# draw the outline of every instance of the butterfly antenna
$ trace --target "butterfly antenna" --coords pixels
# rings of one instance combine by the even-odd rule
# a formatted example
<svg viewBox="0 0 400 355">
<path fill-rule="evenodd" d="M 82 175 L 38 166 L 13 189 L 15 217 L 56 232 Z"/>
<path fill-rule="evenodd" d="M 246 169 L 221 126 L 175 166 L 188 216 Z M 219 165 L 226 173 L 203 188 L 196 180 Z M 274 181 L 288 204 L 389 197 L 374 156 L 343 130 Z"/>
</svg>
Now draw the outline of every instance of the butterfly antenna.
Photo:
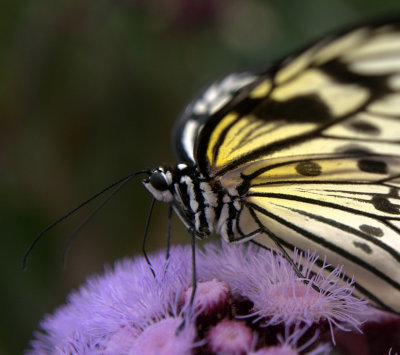
<svg viewBox="0 0 400 355">
<path fill-rule="evenodd" d="M 130 181 L 133 177 L 144 173 L 148 174 L 151 173 L 147 170 L 139 170 L 141 171 L 134 172 L 115 182 L 106 187 L 85 201 L 80 204 L 76 207 L 48 226 L 39 233 L 35 238 L 24 255 L 22 268 L 25 272 L 27 266 L 27 262 L 30 255 L 35 246 L 47 232 L 66 219 L 83 207 L 107 191 L 120 184 L 124 185 L 126 182 Z"/>
<path fill-rule="evenodd" d="M 129 182 L 138 174 L 130 174 L 123 179 L 119 181 L 119 186 L 117 182 L 117 187 L 109 194 L 107 196 L 78 226 L 69 237 L 66 242 L 63 252 L 62 259 L 62 263 L 64 270 L 66 267 L 66 259 L 68 251 L 72 242 L 75 238 L 80 232 L 93 218 L 109 201 L 113 197 Z"/>
<path fill-rule="evenodd" d="M 150 260 L 146 251 L 146 242 L 149 226 L 151 217 L 155 202 L 155 198 L 153 198 L 151 202 L 150 208 L 148 214 L 146 221 L 146 223 L 142 240 L 142 252 L 146 261 L 149 266 L 154 278 L 156 278 L 156 276 Z"/>
</svg>

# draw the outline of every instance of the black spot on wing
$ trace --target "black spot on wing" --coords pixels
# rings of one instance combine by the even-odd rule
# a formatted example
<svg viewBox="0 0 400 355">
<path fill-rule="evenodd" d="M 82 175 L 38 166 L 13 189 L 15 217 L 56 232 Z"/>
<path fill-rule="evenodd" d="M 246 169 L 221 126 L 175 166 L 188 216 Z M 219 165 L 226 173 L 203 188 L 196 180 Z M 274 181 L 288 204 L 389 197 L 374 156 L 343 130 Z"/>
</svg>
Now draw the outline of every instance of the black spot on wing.
<svg viewBox="0 0 400 355">
<path fill-rule="evenodd" d="M 352 84 L 356 83 L 360 86 L 368 89 L 370 93 L 370 97 L 372 100 L 376 100 L 381 97 L 382 97 L 391 92 L 391 90 L 388 86 L 388 75 L 369 75 L 371 76 L 356 73 L 351 71 L 351 69 L 344 63 L 337 60 L 329 61 L 320 67 L 320 70 L 322 70 L 327 74 L 334 80 L 341 83 L 348 84 Z"/>
<path fill-rule="evenodd" d="M 368 159 L 362 159 L 358 161 L 358 168 L 362 171 L 369 173 L 380 174 L 387 174 L 388 172 L 387 166 L 386 162 Z"/>
<path fill-rule="evenodd" d="M 388 196 L 395 198 L 400 198 L 399 193 L 399 189 L 397 188 L 393 188 L 395 187 L 391 188 L 388 194 Z"/>
<path fill-rule="evenodd" d="M 371 201 L 374 207 L 378 210 L 386 213 L 393 214 L 400 214 L 399 207 L 395 205 L 390 202 L 387 196 L 381 195 L 376 195 L 374 196 L 373 196 Z"/>
<path fill-rule="evenodd" d="M 359 133 L 370 135 L 378 135 L 380 132 L 380 128 L 368 122 L 367 122 L 359 120 L 349 124 L 349 128 Z"/>
<path fill-rule="evenodd" d="M 368 254 L 372 254 L 372 250 L 368 244 L 361 242 L 354 241 L 353 243 L 355 247 L 356 247 L 360 249 L 366 253 Z"/>
<path fill-rule="evenodd" d="M 332 120 L 332 117 L 326 104 L 316 95 L 312 94 L 313 95 L 306 95 L 295 97 L 285 101 L 265 100 L 256 107 L 252 113 L 254 115 L 258 118 L 268 121 L 282 120 L 283 122 L 294 123 L 315 122 L 320 124 Z"/>
<path fill-rule="evenodd" d="M 297 164 L 295 168 L 297 172 L 301 175 L 306 176 L 317 176 L 321 174 L 321 166 L 318 164 L 314 162 L 310 161 L 305 161 Z"/>
<path fill-rule="evenodd" d="M 368 234 L 369 235 L 377 237 L 382 237 L 384 234 L 382 230 L 380 228 L 364 224 L 362 225 L 360 225 L 359 228 L 360 230 Z"/>
</svg>

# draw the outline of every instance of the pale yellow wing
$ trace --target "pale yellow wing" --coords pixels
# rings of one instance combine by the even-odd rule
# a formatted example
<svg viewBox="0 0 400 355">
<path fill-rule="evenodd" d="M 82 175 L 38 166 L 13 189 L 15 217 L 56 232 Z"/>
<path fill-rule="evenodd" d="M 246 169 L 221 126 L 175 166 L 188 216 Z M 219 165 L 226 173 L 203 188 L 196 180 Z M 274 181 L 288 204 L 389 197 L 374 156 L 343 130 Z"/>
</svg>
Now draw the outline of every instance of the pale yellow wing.
<svg viewBox="0 0 400 355">
<path fill-rule="evenodd" d="M 235 224 L 235 237 L 229 242 L 238 242 L 250 239 L 268 248 L 276 248 L 274 239 L 287 249 L 290 255 L 294 248 L 315 251 L 334 265 L 342 264 L 347 275 L 355 277 L 355 294 L 369 298 L 372 303 L 384 309 L 400 312 L 400 202 L 399 192 L 400 182 L 400 156 L 376 156 L 330 157 L 314 155 L 308 159 L 299 156 L 286 159 L 279 158 L 250 163 L 226 174 L 221 178 L 221 182 L 228 191 L 241 191 L 241 210 Z"/>
<path fill-rule="evenodd" d="M 195 159 L 203 174 L 210 176 L 221 176 L 226 172 L 251 161 L 280 157 L 311 154 L 334 154 L 358 151 L 380 154 L 400 155 L 400 22 L 361 27 L 318 42 L 299 54 L 278 63 L 249 84 L 229 103 L 217 112 L 204 124 L 198 137 L 195 152 Z"/>
</svg>

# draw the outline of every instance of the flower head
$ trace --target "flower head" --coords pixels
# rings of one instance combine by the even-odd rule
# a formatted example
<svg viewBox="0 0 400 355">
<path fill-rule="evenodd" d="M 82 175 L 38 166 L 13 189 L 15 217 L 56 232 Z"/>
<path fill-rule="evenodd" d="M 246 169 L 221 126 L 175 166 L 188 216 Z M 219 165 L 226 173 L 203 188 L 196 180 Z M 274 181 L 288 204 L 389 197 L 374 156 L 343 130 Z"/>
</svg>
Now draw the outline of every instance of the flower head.
<svg viewBox="0 0 400 355">
<path fill-rule="evenodd" d="M 79 290 L 69 295 L 66 305 L 57 309 L 53 315 L 47 315 L 41 323 L 42 328 L 47 334 L 36 333 L 37 340 L 32 342 L 34 353 L 53 353 L 48 350 L 57 348 L 60 352 L 82 354 L 97 349 L 119 348 L 115 353 L 127 353 L 135 340 L 150 326 L 171 316 L 178 318 L 180 314 L 181 295 L 191 281 L 191 265 L 189 248 L 175 247 L 167 262 L 161 252 L 152 256 L 152 267 L 157 277 L 154 278 L 149 267 L 144 258 L 138 258 L 134 260 L 124 259 L 115 264 L 114 270 L 106 269 L 104 275 L 90 278 Z M 183 319 L 179 318 L 179 324 Z"/>
<path fill-rule="evenodd" d="M 288 262 L 282 257 L 252 245 L 207 244 L 202 251 L 198 250 L 196 259 L 197 289 L 192 303 L 192 279 L 191 252 L 189 247 L 173 247 L 167 261 L 163 252 L 152 255 L 151 260 L 154 276 L 144 258 L 125 259 L 116 263 L 113 270 L 108 268 L 103 275 L 90 278 L 85 285 L 68 297 L 67 304 L 57 309 L 53 315 L 46 316 L 41 323 L 42 332 L 35 334 L 36 339 L 31 342 L 30 354 L 157 354 L 296 354 L 300 352 L 314 354 L 327 353 L 327 346 L 321 339 L 329 339 L 329 325 L 332 332 L 337 329 L 347 330 L 361 327 L 361 316 L 367 309 L 366 302 L 351 296 L 352 285 L 343 281 L 341 268 L 325 274 L 326 266 L 316 268 L 316 256 L 312 254 L 296 254 L 294 261 L 304 277 L 298 277 Z"/>
<path fill-rule="evenodd" d="M 304 255 L 295 251 L 293 261 L 305 278 L 299 278 L 287 260 L 280 255 L 254 246 L 240 247 L 233 247 L 225 244 L 221 246 L 211 245 L 205 249 L 204 254 L 213 259 L 214 263 L 207 263 L 207 258 L 201 258 L 199 264 L 199 274 L 201 278 L 203 272 L 208 275 L 214 275 L 228 284 L 233 292 L 237 292 L 249 299 L 253 304 L 253 315 L 257 315 L 256 319 L 262 321 L 265 325 L 290 324 L 301 322 L 310 324 L 327 321 L 330 325 L 334 324 L 342 328 L 348 326 L 352 328 L 360 325 L 359 313 L 366 310 L 366 301 L 355 298 L 351 294 L 353 289 L 352 282 L 344 282 L 342 268 L 338 267 L 325 275 L 328 265 L 324 262 L 322 267 L 317 268 L 315 263 L 318 259 L 315 254 L 308 253 Z"/>
</svg>

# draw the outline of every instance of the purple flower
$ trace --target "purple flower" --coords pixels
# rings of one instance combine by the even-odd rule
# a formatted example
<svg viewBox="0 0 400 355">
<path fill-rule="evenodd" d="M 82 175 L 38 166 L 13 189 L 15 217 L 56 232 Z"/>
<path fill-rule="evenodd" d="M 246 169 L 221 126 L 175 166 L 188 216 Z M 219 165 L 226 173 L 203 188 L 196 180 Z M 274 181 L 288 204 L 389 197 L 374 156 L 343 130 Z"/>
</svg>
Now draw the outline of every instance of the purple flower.
<svg viewBox="0 0 400 355">
<path fill-rule="evenodd" d="M 314 344 L 317 340 L 320 334 L 318 330 L 315 331 L 312 337 L 309 338 L 307 342 L 303 342 L 303 344 L 299 346 L 299 343 L 306 334 L 310 329 L 310 327 L 306 325 L 302 326 L 297 323 L 294 328 L 286 325 L 284 331 L 284 335 L 278 334 L 279 345 L 267 347 L 262 348 L 257 351 L 249 352 L 248 355 L 294 355 L 298 354 L 302 352 Z M 327 343 L 323 344 L 320 344 L 312 350 L 307 352 L 308 355 L 326 354 L 330 353 L 331 347 Z"/>
<path fill-rule="evenodd" d="M 204 272 L 208 277 L 212 276 L 224 281 L 231 286 L 233 292 L 237 292 L 249 299 L 253 304 L 253 311 L 250 315 L 257 315 L 255 320 L 259 320 L 266 325 L 291 324 L 302 322 L 309 324 L 327 321 L 332 328 L 333 324 L 344 330 L 346 326 L 357 328 L 360 324 L 359 314 L 361 310 L 365 311 L 366 301 L 350 296 L 353 290 L 352 282 L 343 282 L 342 267 L 337 267 L 325 277 L 323 272 L 328 266 L 325 262 L 314 276 L 312 271 L 318 258 L 313 254 L 307 253 L 302 261 L 302 254 L 295 252 L 293 261 L 302 272 L 306 279 L 299 279 L 290 264 L 280 256 L 253 246 L 249 246 L 245 248 L 234 248 L 226 244 L 221 247 L 212 245 L 208 247 L 199 262 L 199 276 Z M 318 293 L 312 287 L 313 283 L 322 290 Z M 213 263 L 207 263 L 207 258 L 212 258 Z M 305 284 L 304 280 L 313 281 Z"/>
<path fill-rule="evenodd" d="M 312 254 L 296 254 L 294 261 L 303 274 L 305 279 L 298 278 L 288 262 L 280 256 L 253 245 L 210 244 L 197 251 L 197 289 L 194 304 L 190 307 L 192 270 L 191 263 L 191 252 L 189 247 L 172 247 L 169 260 L 165 260 L 165 252 L 160 252 L 151 256 L 155 279 L 143 257 L 122 260 L 116 263 L 113 270 L 107 268 L 103 275 L 91 278 L 76 292 L 70 294 L 66 305 L 60 307 L 51 315 L 45 316 L 40 325 L 42 331 L 36 333 L 28 354 L 169 354 L 292 354 L 305 353 L 315 355 L 329 353 L 330 334 L 339 329 L 355 335 L 362 322 L 361 316 L 369 312 L 366 302 L 352 296 L 352 283 L 344 282 L 340 267 L 324 275 L 326 264 L 314 274 L 316 256 Z M 320 288 L 320 293 L 311 287 L 312 282 Z M 393 352 L 398 351 L 393 343 Z"/>
</svg>

